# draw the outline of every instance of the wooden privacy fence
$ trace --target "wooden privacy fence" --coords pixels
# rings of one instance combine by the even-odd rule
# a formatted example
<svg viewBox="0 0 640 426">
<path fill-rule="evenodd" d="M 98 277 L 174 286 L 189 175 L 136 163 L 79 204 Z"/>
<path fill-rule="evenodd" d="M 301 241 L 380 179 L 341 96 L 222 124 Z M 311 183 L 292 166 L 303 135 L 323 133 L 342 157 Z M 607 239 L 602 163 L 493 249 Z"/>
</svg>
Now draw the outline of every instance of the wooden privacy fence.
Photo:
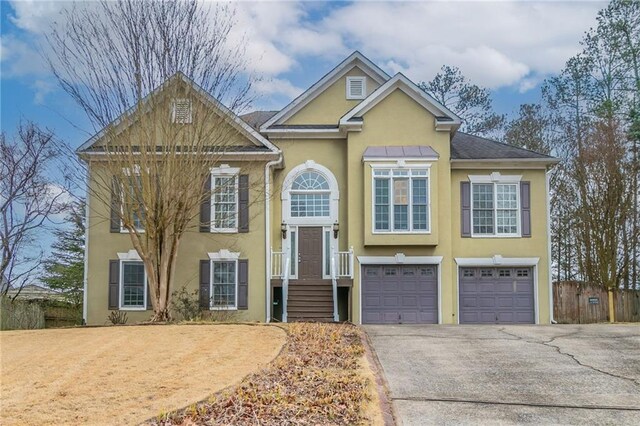
<svg viewBox="0 0 640 426">
<path fill-rule="evenodd" d="M 609 308 L 608 291 L 601 287 L 573 281 L 554 282 L 553 290 L 554 306 L 554 318 L 558 323 L 571 324 L 579 324 L 605 322 L 609 321 Z M 614 295 L 615 322 L 640 322 L 640 291 L 632 290 L 616 290 Z"/>
</svg>

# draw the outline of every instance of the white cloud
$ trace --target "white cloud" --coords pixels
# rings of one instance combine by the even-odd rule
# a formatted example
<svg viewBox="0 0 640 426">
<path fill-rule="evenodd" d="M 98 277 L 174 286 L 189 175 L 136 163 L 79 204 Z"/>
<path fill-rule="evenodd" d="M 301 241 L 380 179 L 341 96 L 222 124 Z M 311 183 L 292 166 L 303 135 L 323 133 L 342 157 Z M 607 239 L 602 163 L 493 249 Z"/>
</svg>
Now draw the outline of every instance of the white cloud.
<svg viewBox="0 0 640 426">
<path fill-rule="evenodd" d="M 284 77 L 304 73 L 306 61 L 310 58 L 327 64 L 327 69 L 353 50 L 359 50 L 390 72 L 403 72 L 416 81 L 431 79 L 443 64 L 456 65 L 475 83 L 492 88 L 512 86 L 522 91 L 528 90 L 547 75 L 560 71 L 567 59 L 580 50 L 579 42 L 586 30 L 595 25 L 596 12 L 605 6 L 605 2 L 553 2 L 547 1 L 481 2 L 356 2 L 343 4 L 283 1 L 235 2 L 237 25 L 230 36 L 233 43 L 245 40 L 249 71 L 265 81 L 256 87 L 264 94 L 273 89 L 292 97 L 297 91 L 295 85 L 285 85 Z M 70 6 L 69 2 L 27 0 L 11 2 L 14 9 L 12 22 L 34 38 L 40 37 L 60 16 L 60 9 Z M 35 46 L 26 36 L 19 39 L 2 36 L 2 57 L 3 76 L 28 75 L 46 69 L 34 61 Z M 270 80 L 272 88 L 265 87 Z"/>
<path fill-rule="evenodd" d="M 33 83 L 32 87 L 35 92 L 34 97 L 34 103 L 37 105 L 43 105 L 45 102 L 45 97 L 54 90 L 56 86 L 49 81 L 41 80 L 37 80 Z"/>
<path fill-rule="evenodd" d="M 258 94 L 265 95 L 283 95 L 289 98 L 296 98 L 304 89 L 297 87 L 287 80 L 283 79 L 271 78 L 269 79 L 260 80 L 254 83 L 253 87 Z"/>
</svg>

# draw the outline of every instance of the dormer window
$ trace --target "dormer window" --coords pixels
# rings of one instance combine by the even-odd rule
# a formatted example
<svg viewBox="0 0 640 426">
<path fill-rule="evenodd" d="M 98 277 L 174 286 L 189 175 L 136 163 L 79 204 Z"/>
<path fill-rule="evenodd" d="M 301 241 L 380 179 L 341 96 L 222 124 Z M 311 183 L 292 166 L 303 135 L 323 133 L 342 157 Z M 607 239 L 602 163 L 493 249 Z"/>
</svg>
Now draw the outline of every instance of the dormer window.
<svg viewBox="0 0 640 426">
<path fill-rule="evenodd" d="M 366 94 L 366 77 L 347 77 L 346 92 L 346 99 L 364 99 Z"/>
<path fill-rule="evenodd" d="M 188 124 L 192 123 L 192 110 L 191 99 L 178 98 L 173 100 L 172 105 L 172 122 L 179 124 Z"/>
</svg>

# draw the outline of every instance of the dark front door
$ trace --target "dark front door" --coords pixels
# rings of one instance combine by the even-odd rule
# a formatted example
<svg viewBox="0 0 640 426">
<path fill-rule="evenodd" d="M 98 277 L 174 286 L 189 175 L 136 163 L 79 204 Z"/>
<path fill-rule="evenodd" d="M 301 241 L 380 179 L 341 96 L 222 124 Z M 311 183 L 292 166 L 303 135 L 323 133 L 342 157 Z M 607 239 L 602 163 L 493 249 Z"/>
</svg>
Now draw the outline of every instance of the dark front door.
<svg viewBox="0 0 640 426">
<path fill-rule="evenodd" d="M 299 244 L 298 254 L 299 268 L 298 279 L 302 280 L 307 279 L 322 279 L 322 253 L 323 245 L 322 241 L 323 231 L 323 227 L 298 227 L 298 246 Z"/>
</svg>

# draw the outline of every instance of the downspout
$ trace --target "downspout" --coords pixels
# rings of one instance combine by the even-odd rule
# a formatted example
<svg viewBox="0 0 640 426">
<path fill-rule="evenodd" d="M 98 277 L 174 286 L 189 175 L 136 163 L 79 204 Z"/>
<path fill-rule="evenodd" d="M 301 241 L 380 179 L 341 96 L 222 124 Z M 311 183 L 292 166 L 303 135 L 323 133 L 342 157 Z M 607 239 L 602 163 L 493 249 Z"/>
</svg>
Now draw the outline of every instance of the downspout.
<svg viewBox="0 0 640 426">
<path fill-rule="evenodd" d="M 551 324 L 558 324 L 554 319 L 554 312 L 553 287 L 551 265 L 551 226 L 550 203 L 550 174 L 551 170 L 547 169 L 545 173 L 546 191 L 546 211 L 547 233 L 547 265 L 549 292 L 549 298 L 550 320 Z"/>
<path fill-rule="evenodd" d="M 265 245 L 266 269 L 265 273 L 266 293 L 265 301 L 266 299 L 266 323 L 271 322 L 271 290 L 270 286 L 272 265 L 271 267 L 271 251 L 270 234 L 271 230 L 270 217 L 270 187 L 271 171 L 273 167 L 282 165 L 284 159 L 281 151 L 279 151 L 279 158 L 266 163 L 265 168 L 265 174 L 264 178 L 265 182 Z"/>
<path fill-rule="evenodd" d="M 89 208 L 90 200 L 89 192 L 90 160 L 88 161 L 85 200 L 85 217 L 84 260 L 83 292 L 83 325 L 87 325 L 87 315 L 88 309 L 87 305 L 88 295 L 87 293 L 88 289 L 88 257 L 89 235 L 89 218 L 90 206 Z"/>
</svg>

